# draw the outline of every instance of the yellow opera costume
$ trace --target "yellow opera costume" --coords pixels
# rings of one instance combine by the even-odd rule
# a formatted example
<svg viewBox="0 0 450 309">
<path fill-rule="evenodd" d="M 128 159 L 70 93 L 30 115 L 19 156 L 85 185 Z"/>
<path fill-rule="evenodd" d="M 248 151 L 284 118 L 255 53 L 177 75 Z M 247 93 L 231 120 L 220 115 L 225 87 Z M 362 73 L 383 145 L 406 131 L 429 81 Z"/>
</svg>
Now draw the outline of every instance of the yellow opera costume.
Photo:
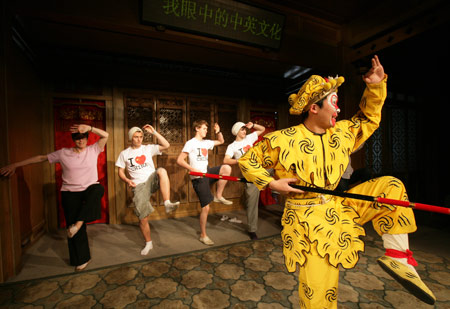
<svg viewBox="0 0 450 309">
<path fill-rule="evenodd" d="M 300 306 L 308 308 L 336 308 L 339 271 L 338 266 L 351 269 L 358 262 L 360 251 L 364 251 L 364 244 L 360 237 L 366 235 L 362 225 L 371 220 L 377 234 L 398 234 L 415 232 L 416 228 L 413 212 L 408 208 L 351 199 L 308 192 L 302 194 L 289 194 L 286 199 L 282 223 L 283 252 L 288 271 L 294 272 L 299 264 L 299 286 Z M 364 143 L 379 126 L 382 108 L 387 93 L 386 76 L 379 84 L 367 84 L 360 103 L 360 111 L 349 120 L 340 120 L 323 134 L 313 133 L 303 124 L 267 134 L 261 141 L 247 152 L 238 162 L 245 178 L 253 183 L 262 191 L 273 179 L 265 169 L 274 168 L 276 179 L 287 178 L 297 178 L 297 185 L 318 187 L 333 190 L 338 184 L 349 162 L 350 155 Z M 392 177 L 380 177 L 352 188 L 347 192 L 404 200 L 408 199 L 404 186 L 400 180 Z"/>
</svg>

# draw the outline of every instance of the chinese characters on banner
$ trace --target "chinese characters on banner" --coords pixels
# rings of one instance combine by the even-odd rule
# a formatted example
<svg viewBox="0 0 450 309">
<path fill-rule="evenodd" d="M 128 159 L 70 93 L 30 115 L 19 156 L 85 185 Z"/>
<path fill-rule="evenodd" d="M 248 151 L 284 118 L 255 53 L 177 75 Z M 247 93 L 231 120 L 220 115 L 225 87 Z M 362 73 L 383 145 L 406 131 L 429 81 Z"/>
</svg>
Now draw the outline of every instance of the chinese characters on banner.
<svg viewBox="0 0 450 309">
<path fill-rule="evenodd" d="M 230 0 L 142 0 L 142 22 L 174 28 L 184 31 L 194 32 L 249 44 L 262 46 L 277 49 L 280 44 L 285 17 L 283 15 L 239 2 Z"/>
</svg>

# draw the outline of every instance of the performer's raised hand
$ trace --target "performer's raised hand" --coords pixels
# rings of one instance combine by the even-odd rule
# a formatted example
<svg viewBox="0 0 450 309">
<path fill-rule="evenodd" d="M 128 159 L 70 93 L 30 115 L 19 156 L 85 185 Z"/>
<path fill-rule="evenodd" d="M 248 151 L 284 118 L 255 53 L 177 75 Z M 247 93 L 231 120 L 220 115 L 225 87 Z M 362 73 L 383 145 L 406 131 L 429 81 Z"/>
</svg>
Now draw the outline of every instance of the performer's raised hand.
<svg viewBox="0 0 450 309">
<path fill-rule="evenodd" d="M 378 83 L 383 80 L 385 75 L 383 66 L 381 64 L 378 57 L 376 55 L 372 58 L 371 63 L 372 61 L 372 65 L 371 69 L 363 76 L 364 83 L 365 82 L 369 84 L 374 83 Z"/>
<path fill-rule="evenodd" d="M 143 129 L 147 132 L 151 134 L 154 134 L 156 131 L 151 125 L 147 124 L 143 126 Z"/>
<path fill-rule="evenodd" d="M 254 123 L 252 122 L 248 122 L 245 126 L 246 128 L 251 129 L 254 127 Z"/>
<path fill-rule="evenodd" d="M 92 130 L 92 126 L 83 124 L 75 124 L 71 126 L 69 130 L 70 130 L 71 133 L 85 133 Z"/>
</svg>

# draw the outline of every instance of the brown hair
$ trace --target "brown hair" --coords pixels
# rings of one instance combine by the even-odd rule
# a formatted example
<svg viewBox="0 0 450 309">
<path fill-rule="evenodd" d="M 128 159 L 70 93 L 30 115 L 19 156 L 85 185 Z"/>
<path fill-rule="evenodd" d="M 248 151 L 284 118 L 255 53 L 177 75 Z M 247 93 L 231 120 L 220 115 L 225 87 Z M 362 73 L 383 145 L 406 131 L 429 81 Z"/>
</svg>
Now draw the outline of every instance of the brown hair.
<svg viewBox="0 0 450 309">
<path fill-rule="evenodd" d="M 193 127 L 194 131 L 198 128 L 200 128 L 203 124 L 207 126 L 208 128 L 208 122 L 205 120 L 197 120 L 193 122 Z"/>
</svg>

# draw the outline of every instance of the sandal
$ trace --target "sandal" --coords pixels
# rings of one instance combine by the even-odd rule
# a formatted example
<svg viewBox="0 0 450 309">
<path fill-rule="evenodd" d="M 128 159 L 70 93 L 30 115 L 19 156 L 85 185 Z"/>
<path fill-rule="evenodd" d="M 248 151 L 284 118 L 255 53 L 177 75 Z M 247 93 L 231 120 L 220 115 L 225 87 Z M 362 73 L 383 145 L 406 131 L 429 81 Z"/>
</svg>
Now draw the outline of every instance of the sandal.
<svg viewBox="0 0 450 309">
<path fill-rule="evenodd" d="M 219 220 L 224 221 L 228 221 L 226 220 L 230 219 L 227 215 L 223 215 L 221 219 Z"/>
</svg>

